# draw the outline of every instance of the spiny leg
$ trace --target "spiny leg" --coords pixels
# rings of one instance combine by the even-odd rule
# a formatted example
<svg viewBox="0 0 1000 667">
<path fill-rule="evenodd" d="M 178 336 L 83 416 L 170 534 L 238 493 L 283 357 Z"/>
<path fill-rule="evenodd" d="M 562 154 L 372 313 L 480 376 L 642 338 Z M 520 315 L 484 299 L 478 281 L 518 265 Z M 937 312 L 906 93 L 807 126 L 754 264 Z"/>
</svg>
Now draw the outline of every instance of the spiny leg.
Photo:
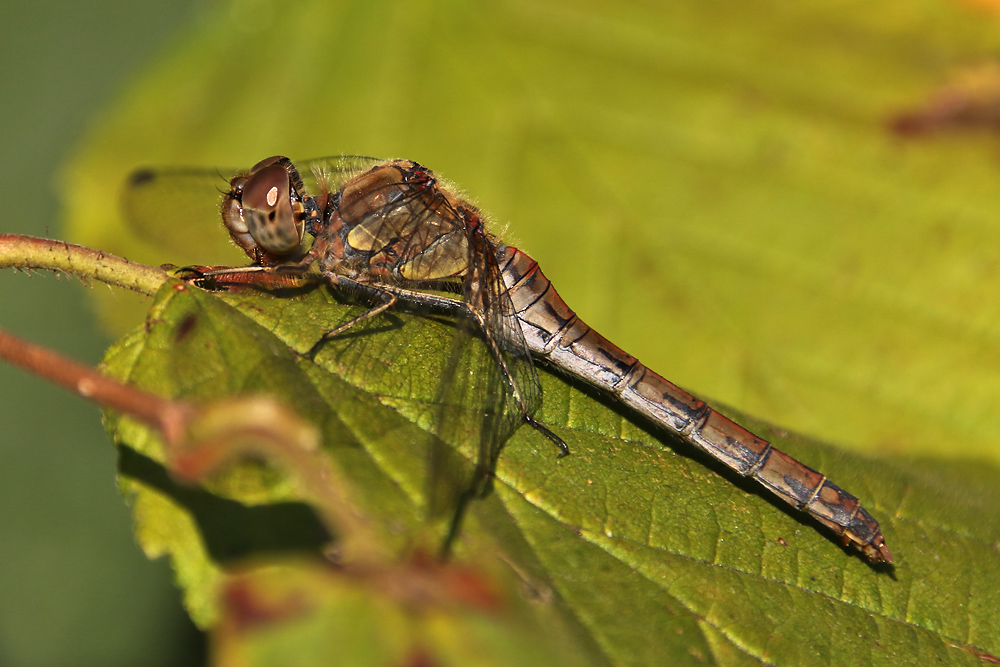
<svg viewBox="0 0 1000 667">
<path fill-rule="evenodd" d="M 301 257 L 298 261 L 279 264 L 259 265 L 260 264 L 243 267 L 226 267 L 213 271 L 207 272 L 206 275 L 211 277 L 246 274 L 264 274 L 280 276 L 300 276 L 306 273 L 319 257 L 325 255 L 328 244 L 324 239 L 318 238 L 307 253 Z"/>
<path fill-rule="evenodd" d="M 529 414 L 520 390 L 510 370 L 496 341 L 488 331 L 482 314 L 463 301 L 436 296 L 397 287 L 384 289 L 410 302 L 441 308 L 464 315 L 472 319 L 482 334 L 491 356 L 499 367 L 516 401 L 523 420 L 526 424 L 552 441 L 560 450 L 558 457 L 562 458 L 570 453 L 568 445 L 548 428 Z"/>
<path fill-rule="evenodd" d="M 562 458 L 570 454 L 569 446 L 558 436 L 542 423 L 525 413 L 524 418 L 528 426 L 550 439 L 561 451 L 556 458 Z"/>
<path fill-rule="evenodd" d="M 241 267 L 214 267 L 196 266 L 179 269 L 178 273 L 182 279 L 208 289 L 247 286 L 269 289 L 276 289 L 301 286 L 317 280 L 318 276 L 309 273 L 310 268 L 320 254 L 325 251 L 327 243 L 318 241 L 298 262 L 263 266 L 258 264 Z"/>
<path fill-rule="evenodd" d="M 570 453 L 568 445 L 547 427 L 529 414 L 520 391 L 504 359 L 498 344 L 486 329 L 484 320 L 479 313 L 463 302 L 396 287 L 391 289 L 381 289 L 340 276 L 324 275 L 328 283 L 339 288 L 377 295 L 383 301 L 362 314 L 327 332 L 304 354 L 311 360 L 325 343 L 357 325 L 381 314 L 396 305 L 401 297 L 415 303 L 461 311 L 475 321 L 483 336 L 492 357 L 499 367 L 518 404 L 519 410 L 526 424 L 552 441 L 560 450 L 558 457 L 562 458 Z M 303 278 L 325 245 L 317 242 L 306 256 L 294 264 L 270 266 L 228 267 L 198 272 L 200 278 L 209 278 L 233 284 L 252 284 L 267 287 L 284 286 L 282 278 Z M 230 281 L 224 280 L 228 276 L 232 277 Z"/>
<path fill-rule="evenodd" d="M 382 303 L 374 306 L 365 312 L 355 317 L 331 330 L 324 333 L 321 337 L 304 355 L 312 360 L 325 343 L 357 325 L 381 314 L 395 305 L 398 301 L 398 297 L 394 294 L 390 292 L 382 290 L 377 290 L 378 296 L 382 299 Z M 341 281 L 332 281 L 337 285 Z"/>
<path fill-rule="evenodd" d="M 504 358 L 500 347 L 486 327 L 482 315 L 467 306 L 467 312 L 476 321 L 493 358 L 498 365 L 517 402 L 519 410 L 523 419 L 528 426 L 550 439 L 560 450 L 558 458 L 566 457 L 570 452 L 568 445 L 563 440 L 544 425 L 529 414 L 520 390 Z"/>
</svg>

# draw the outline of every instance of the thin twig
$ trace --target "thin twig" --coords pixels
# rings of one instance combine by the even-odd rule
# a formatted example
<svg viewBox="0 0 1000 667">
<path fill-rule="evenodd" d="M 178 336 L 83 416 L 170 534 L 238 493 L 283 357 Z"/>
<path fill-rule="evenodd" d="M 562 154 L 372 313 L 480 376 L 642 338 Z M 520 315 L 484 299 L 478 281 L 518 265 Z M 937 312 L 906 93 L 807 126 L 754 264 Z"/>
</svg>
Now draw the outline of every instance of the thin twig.
<svg viewBox="0 0 1000 667">
<path fill-rule="evenodd" d="M 54 240 L 14 234 L 0 234 L 0 267 L 58 270 L 87 279 L 92 279 L 152 296 L 167 278 L 167 274 L 162 269 L 132 262 L 116 256 L 82 246 Z"/>
<path fill-rule="evenodd" d="M 100 405 L 135 418 L 160 433 L 165 443 L 168 466 L 175 475 L 190 483 L 209 475 L 216 467 L 257 450 L 282 463 L 298 478 L 332 532 L 339 535 L 345 551 L 355 557 L 380 558 L 384 556 L 366 521 L 349 502 L 346 479 L 321 453 L 319 432 L 296 415 L 266 398 L 231 399 L 198 407 L 184 401 L 165 399 L 109 378 L 52 350 L 30 343 L 0 330 L 0 358 Z M 81 246 L 46 239 L 0 233 L 0 267 L 51 269 L 153 295 L 167 279 L 167 272 Z"/>
<path fill-rule="evenodd" d="M 185 436 L 183 432 L 192 415 L 193 407 L 180 401 L 170 401 L 103 376 L 93 369 L 46 348 L 33 344 L 0 330 L 0 358 L 69 390 L 82 397 L 106 407 L 128 414 L 140 420 L 161 433 L 168 444 L 175 445 Z"/>
<path fill-rule="evenodd" d="M 266 398 L 254 397 L 231 399 L 199 407 L 183 401 L 165 399 L 101 375 L 97 371 L 46 348 L 33 344 L 0 330 L 0 358 L 100 405 L 131 416 L 159 432 L 165 443 L 168 466 L 173 473 L 189 483 L 199 481 L 222 465 L 256 451 L 283 464 L 299 481 L 332 532 L 339 535 L 345 552 L 363 561 L 384 556 L 365 519 L 350 502 L 347 480 L 320 451 L 320 433 L 295 414 Z"/>
</svg>

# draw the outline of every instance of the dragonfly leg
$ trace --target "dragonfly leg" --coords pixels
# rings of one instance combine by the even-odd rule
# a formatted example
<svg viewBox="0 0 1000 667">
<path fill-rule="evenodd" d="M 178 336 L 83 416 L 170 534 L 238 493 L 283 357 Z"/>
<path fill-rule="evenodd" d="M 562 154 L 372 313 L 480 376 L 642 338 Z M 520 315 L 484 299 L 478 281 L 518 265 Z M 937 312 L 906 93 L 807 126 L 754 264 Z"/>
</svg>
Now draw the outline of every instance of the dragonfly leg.
<svg viewBox="0 0 1000 667">
<path fill-rule="evenodd" d="M 565 457 L 570 453 L 568 445 L 559 437 L 543 424 L 532 417 L 528 410 L 520 389 L 511 372 L 498 344 L 485 325 L 482 315 L 478 311 L 467 307 L 467 312 L 478 325 L 496 364 L 500 369 L 517 402 L 524 421 L 532 428 L 550 439 L 561 450 L 557 458 Z"/>
<path fill-rule="evenodd" d="M 210 290 L 227 289 L 240 286 L 268 289 L 276 289 L 301 286 L 314 282 L 317 277 L 308 273 L 311 266 L 328 245 L 324 242 L 317 241 L 306 255 L 295 263 L 262 266 L 258 264 L 243 267 L 219 266 L 198 266 L 186 267 L 179 270 L 180 277 L 186 281 Z"/>
<path fill-rule="evenodd" d="M 543 424 L 532 417 L 526 407 L 517 382 L 513 379 L 499 346 L 494 339 L 487 331 L 481 314 L 467 304 L 459 300 L 420 292 L 396 286 L 381 286 L 377 287 L 341 276 L 328 275 L 327 279 L 336 286 L 348 290 L 358 291 L 385 299 L 387 295 L 393 298 L 389 301 L 385 301 L 372 309 L 329 332 L 310 350 L 309 355 L 315 354 L 324 342 L 365 320 L 380 314 L 394 305 L 401 299 L 409 303 L 432 308 L 438 308 L 470 317 L 476 324 L 483 336 L 492 357 L 497 364 L 516 399 L 524 421 L 532 428 L 550 439 L 560 450 L 558 457 L 562 458 L 570 453 L 568 445 Z"/>
<path fill-rule="evenodd" d="M 558 436 L 542 423 L 530 416 L 525 414 L 526 423 L 532 428 L 548 438 L 561 450 L 556 458 L 562 458 L 570 454 L 569 446 Z"/>
<path fill-rule="evenodd" d="M 359 324 L 375 317 L 381 314 L 395 305 L 399 298 L 391 292 L 379 290 L 377 293 L 383 302 L 374 306 L 365 312 L 355 317 L 335 328 L 324 333 L 320 339 L 307 351 L 305 356 L 311 359 L 315 356 L 325 343 L 330 340 Z"/>
</svg>

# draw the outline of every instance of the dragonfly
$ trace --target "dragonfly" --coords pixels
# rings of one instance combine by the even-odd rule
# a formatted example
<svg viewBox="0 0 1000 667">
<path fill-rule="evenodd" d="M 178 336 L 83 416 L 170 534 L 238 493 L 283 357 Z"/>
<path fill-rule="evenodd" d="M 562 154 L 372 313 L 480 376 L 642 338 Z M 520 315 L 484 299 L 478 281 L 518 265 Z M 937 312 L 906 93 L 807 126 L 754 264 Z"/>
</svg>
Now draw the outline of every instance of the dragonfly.
<svg viewBox="0 0 1000 667">
<path fill-rule="evenodd" d="M 893 563 L 879 524 L 855 496 L 656 373 L 589 326 L 566 304 L 533 258 L 489 233 L 483 214 L 448 183 L 417 162 L 347 156 L 296 163 L 276 155 L 231 178 L 222 196 L 221 217 L 232 241 L 254 262 L 238 267 L 194 267 L 196 282 L 217 288 L 238 285 L 277 286 L 289 281 L 317 279 L 345 292 L 363 297 L 371 306 L 364 313 L 325 333 L 307 353 L 314 356 L 325 344 L 355 326 L 402 304 L 454 313 L 465 334 L 455 340 L 479 339 L 487 352 L 481 365 L 491 380 L 479 384 L 483 419 L 476 470 L 458 500 L 458 507 L 487 492 L 502 446 L 524 424 L 551 440 L 562 457 L 570 452 L 569 446 L 535 416 L 543 398 L 535 362 L 545 364 L 583 382 L 696 447 L 821 524 L 874 563 Z M 153 179 L 152 172 L 138 172 L 131 181 L 139 188 Z M 448 539 L 454 538 L 462 511 L 457 510 Z M 455 379 L 457 361 L 445 370 Z M 450 421 L 439 416 L 438 428 Z"/>
</svg>

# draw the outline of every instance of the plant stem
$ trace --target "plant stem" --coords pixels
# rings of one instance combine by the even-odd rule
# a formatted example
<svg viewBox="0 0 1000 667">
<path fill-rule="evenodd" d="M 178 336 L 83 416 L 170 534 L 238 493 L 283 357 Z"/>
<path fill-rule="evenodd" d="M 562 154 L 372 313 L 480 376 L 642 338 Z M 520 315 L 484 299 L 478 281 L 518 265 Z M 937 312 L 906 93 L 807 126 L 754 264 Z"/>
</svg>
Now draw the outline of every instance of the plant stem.
<svg viewBox="0 0 1000 667">
<path fill-rule="evenodd" d="M 162 269 L 135 263 L 113 255 L 66 242 L 14 234 L 0 234 L 0 268 L 7 267 L 29 269 L 47 269 L 61 271 L 86 279 L 96 280 L 152 296 L 167 278 L 166 272 Z"/>
<path fill-rule="evenodd" d="M 193 409 L 183 402 L 166 400 L 138 389 L 103 376 L 95 370 L 48 349 L 28 342 L 0 330 L 0 357 L 12 364 L 50 381 L 100 405 L 131 415 L 161 432 L 168 443 L 174 443 L 180 440 Z"/>
</svg>

